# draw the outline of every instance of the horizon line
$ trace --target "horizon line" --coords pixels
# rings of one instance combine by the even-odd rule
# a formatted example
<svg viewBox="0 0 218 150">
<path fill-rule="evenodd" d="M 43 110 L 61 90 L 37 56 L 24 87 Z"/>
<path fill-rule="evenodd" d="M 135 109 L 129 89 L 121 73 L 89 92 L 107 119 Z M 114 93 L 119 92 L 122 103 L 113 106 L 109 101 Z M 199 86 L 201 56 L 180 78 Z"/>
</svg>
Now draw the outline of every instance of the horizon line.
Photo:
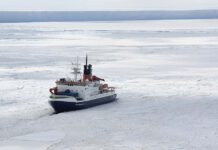
<svg viewBox="0 0 218 150">
<path fill-rule="evenodd" d="M 146 12 L 159 11 L 166 11 L 170 12 L 177 11 L 218 11 L 218 7 L 217 9 L 182 9 L 168 10 L 162 9 L 158 10 L 160 9 L 146 10 L 142 9 L 136 10 L 129 10 L 131 9 L 123 10 L 118 9 L 120 10 L 0 10 L 0 12 L 126 12 L 124 11 L 133 12 L 143 12 L 141 11 L 145 12 L 148 11 Z"/>
</svg>

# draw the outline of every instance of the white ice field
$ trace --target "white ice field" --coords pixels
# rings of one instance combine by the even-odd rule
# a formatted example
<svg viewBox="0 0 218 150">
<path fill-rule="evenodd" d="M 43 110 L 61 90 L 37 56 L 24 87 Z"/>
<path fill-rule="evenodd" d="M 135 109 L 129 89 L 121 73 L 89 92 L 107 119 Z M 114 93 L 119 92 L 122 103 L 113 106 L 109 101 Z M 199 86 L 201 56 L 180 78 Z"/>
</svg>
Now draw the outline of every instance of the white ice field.
<svg viewBox="0 0 218 150">
<path fill-rule="evenodd" d="M 218 20 L 173 20 L 169 21 L 135 21 L 113 22 L 83 22 L 61 23 L 32 23 L 0 24 L 0 150 L 107 150 L 117 149 L 122 150 L 214 150 L 218 150 Z M 54 81 L 60 77 L 71 77 L 70 70 L 70 64 L 76 56 L 84 57 L 87 52 L 94 67 L 93 73 L 105 79 L 109 84 L 117 87 L 118 101 L 113 103 L 82 110 L 53 115 L 53 110 L 48 104 L 49 88 L 55 86 Z"/>
</svg>

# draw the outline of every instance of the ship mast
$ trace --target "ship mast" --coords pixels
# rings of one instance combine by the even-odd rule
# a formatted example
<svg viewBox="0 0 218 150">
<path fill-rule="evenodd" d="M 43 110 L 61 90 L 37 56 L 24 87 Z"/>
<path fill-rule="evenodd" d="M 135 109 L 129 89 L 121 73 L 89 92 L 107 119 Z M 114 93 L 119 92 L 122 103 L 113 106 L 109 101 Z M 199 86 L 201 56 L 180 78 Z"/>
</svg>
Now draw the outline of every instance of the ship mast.
<svg viewBox="0 0 218 150">
<path fill-rule="evenodd" d="M 78 74 L 82 73 L 80 71 L 79 64 L 78 55 L 76 59 L 76 64 L 72 63 L 72 67 L 73 65 L 72 70 L 73 70 L 72 74 L 74 74 L 74 81 L 77 81 L 78 75 Z"/>
<path fill-rule="evenodd" d="M 86 53 L 86 67 L 88 64 L 88 57 Z"/>
</svg>

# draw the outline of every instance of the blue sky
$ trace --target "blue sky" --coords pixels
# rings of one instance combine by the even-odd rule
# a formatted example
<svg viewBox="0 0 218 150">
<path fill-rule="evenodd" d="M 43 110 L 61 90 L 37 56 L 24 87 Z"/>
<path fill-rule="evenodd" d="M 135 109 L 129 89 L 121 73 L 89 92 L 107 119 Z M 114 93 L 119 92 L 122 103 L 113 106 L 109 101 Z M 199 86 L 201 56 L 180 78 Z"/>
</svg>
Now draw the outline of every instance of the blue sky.
<svg viewBox="0 0 218 150">
<path fill-rule="evenodd" d="M 0 11 L 7 11 L 14 10 L 19 11 L 26 10 L 30 11 L 39 10 L 65 10 L 69 11 L 78 10 L 161 10 L 173 10 L 200 9 L 218 9 L 218 0 L 1 0 L 0 3 Z"/>
</svg>

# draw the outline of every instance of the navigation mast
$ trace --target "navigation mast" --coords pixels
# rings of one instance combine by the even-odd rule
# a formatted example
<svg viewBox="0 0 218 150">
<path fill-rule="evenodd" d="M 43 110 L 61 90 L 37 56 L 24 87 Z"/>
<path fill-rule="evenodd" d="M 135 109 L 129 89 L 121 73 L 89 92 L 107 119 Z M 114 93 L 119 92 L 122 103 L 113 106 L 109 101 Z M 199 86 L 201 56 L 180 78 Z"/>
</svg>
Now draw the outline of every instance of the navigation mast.
<svg viewBox="0 0 218 150">
<path fill-rule="evenodd" d="M 78 74 L 81 74 L 79 66 L 79 59 L 77 56 L 76 60 L 76 64 L 72 63 L 72 67 L 73 65 L 72 70 L 73 70 L 72 74 L 74 74 L 74 81 L 77 81 Z"/>
</svg>

